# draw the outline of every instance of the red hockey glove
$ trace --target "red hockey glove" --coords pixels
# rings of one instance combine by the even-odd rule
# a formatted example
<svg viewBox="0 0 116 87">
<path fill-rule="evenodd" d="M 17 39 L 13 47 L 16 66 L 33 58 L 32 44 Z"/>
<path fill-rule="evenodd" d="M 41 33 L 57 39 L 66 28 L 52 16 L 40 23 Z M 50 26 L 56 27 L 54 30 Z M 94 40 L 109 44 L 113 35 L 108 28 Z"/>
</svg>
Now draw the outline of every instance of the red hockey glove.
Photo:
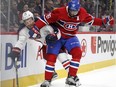
<svg viewBox="0 0 116 87">
<path fill-rule="evenodd" d="M 13 60 L 14 62 L 16 57 L 18 61 L 19 59 L 21 50 L 19 48 L 15 47 L 13 47 L 11 53 L 7 54 L 9 55 L 9 58 L 10 56 L 12 60 Z"/>
<path fill-rule="evenodd" d="M 114 24 L 114 18 L 111 16 L 109 16 L 103 19 L 103 24 L 105 27 L 109 26 L 113 26 Z"/>
</svg>

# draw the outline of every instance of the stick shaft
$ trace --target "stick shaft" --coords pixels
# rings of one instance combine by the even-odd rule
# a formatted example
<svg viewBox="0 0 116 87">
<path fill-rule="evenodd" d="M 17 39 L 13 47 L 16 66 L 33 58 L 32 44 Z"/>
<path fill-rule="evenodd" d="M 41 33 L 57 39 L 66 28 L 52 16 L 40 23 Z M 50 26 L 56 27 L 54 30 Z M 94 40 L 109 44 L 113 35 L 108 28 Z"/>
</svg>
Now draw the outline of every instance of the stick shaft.
<svg viewBox="0 0 116 87">
<path fill-rule="evenodd" d="M 19 87 L 19 83 L 18 72 L 17 62 L 17 58 L 15 58 L 15 65 L 16 77 L 16 87 Z"/>
</svg>

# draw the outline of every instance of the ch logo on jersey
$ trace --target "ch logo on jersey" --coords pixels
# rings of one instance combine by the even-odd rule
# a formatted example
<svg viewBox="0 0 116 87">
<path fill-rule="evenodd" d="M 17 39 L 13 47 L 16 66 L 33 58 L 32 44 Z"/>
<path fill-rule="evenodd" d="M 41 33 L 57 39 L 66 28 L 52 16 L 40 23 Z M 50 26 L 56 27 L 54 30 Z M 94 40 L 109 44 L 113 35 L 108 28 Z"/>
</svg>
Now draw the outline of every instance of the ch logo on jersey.
<svg viewBox="0 0 116 87">
<path fill-rule="evenodd" d="M 69 31 L 73 31 L 77 29 L 78 29 L 78 24 L 70 23 L 65 23 L 64 25 L 65 29 Z"/>
</svg>

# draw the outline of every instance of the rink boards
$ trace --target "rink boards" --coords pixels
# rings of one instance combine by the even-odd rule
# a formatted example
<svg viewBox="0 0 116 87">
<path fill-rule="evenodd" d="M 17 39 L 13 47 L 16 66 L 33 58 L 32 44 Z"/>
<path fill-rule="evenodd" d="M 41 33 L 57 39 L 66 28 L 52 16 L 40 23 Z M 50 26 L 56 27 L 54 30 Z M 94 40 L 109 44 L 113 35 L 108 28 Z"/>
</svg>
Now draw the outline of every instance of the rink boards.
<svg viewBox="0 0 116 87">
<path fill-rule="evenodd" d="M 107 33 L 109 32 L 103 33 L 91 33 L 87 32 L 89 33 L 78 33 L 77 36 L 79 38 L 83 53 L 82 54 L 82 58 L 80 64 L 79 73 L 81 73 L 109 66 L 114 65 L 116 64 L 116 33 Z M 45 60 L 41 58 L 43 57 L 42 52 L 42 50 L 39 54 L 38 56 L 37 52 L 39 48 L 40 50 L 40 43 L 30 39 L 27 42 L 25 47 L 21 54 L 22 54 L 19 62 L 18 63 L 18 70 L 20 87 L 27 87 L 30 85 L 36 84 L 42 82 L 44 79 L 44 74 Z M 12 46 L 16 43 L 17 39 L 18 38 L 16 34 L 12 34 L 11 33 L 7 34 L 2 34 L 0 35 L 1 39 L 1 46 L 0 44 L 1 53 L 0 51 L 1 58 L 0 62 L 1 66 L 0 68 L 1 72 L 1 79 L 0 77 L 1 83 L 2 81 L 1 87 L 15 87 L 15 71 L 14 66 L 12 61 L 9 56 L 8 58 L 8 53 L 10 53 Z M 55 69 L 56 69 L 60 79 L 61 78 L 68 76 L 66 72 L 59 61 L 57 61 L 56 64 Z M 70 58 L 72 57 L 70 56 L 69 56 Z"/>
</svg>

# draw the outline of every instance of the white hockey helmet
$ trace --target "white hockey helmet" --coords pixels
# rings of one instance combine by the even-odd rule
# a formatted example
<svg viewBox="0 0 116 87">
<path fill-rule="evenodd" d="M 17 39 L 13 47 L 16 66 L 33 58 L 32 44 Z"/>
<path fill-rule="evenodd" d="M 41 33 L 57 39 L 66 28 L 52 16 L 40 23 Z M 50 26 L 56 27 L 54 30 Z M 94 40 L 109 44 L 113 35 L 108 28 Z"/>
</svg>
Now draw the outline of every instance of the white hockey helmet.
<svg viewBox="0 0 116 87">
<path fill-rule="evenodd" d="M 24 21 L 32 17 L 34 20 L 34 16 L 32 12 L 28 11 L 27 11 L 23 13 L 22 16 L 22 20 Z"/>
</svg>

